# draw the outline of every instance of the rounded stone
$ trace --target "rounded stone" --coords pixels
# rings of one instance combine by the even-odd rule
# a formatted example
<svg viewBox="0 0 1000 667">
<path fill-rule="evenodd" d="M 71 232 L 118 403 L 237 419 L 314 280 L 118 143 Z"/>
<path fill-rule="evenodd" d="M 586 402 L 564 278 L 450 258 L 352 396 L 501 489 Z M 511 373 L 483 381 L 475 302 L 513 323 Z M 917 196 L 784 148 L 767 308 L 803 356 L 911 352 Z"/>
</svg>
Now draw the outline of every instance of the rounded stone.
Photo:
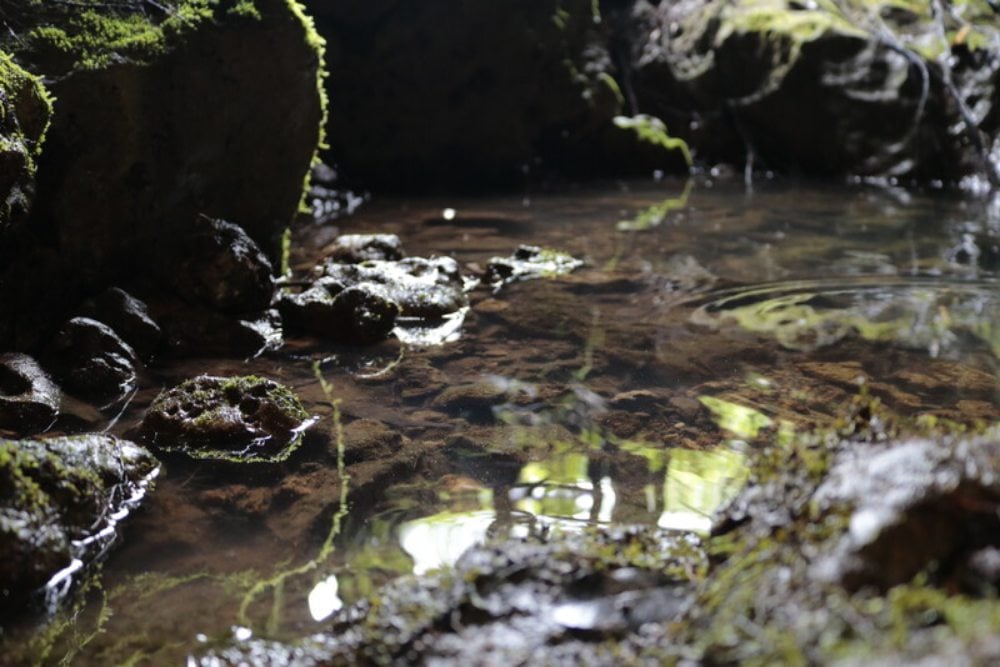
<svg viewBox="0 0 1000 667">
<path fill-rule="evenodd" d="M 61 400 L 60 390 L 33 358 L 27 355 L 18 353 L 0 354 L 0 428 L 21 435 L 33 434 L 43 431 L 53 423 L 58 416 Z"/>
<path fill-rule="evenodd" d="M 305 429 L 314 422 L 292 390 L 274 381 L 256 376 L 223 377 L 202 375 L 163 392 L 154 400 L 139 428 L 138 437 L 143 443 L 164 451 L 179 451 L 194 458 L 246 462 L 278 462 L 284 460 L 300 445 Z"/>
</svg>

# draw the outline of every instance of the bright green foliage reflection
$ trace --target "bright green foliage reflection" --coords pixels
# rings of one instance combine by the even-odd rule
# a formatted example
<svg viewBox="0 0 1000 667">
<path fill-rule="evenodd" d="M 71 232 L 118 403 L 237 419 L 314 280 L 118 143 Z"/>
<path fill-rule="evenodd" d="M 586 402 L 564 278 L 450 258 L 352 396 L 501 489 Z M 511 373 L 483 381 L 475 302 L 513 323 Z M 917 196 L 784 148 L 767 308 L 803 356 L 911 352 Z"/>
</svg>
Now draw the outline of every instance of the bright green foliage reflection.
<svg viewBox="0 0 1000 667">
<path fill-rule="evenodd" d="M 711 396 L 702 396 L 697 399 L 712 412 L 716 422 L 722 429 L 729 431 L 741 438 L 754 440 L 762 429 L 770 427 L 773 423 L 771 419 L 759 411 Z"/>
<path fill-rule="evenodd" d="M 657 525 L 666 528 L 692 531 L 705 534 L 709 532 L 714 512 L 733 498 L 747 480 L 748 464 L 746 455 L 726 448 L 711 451 L 671 450 L 663 492 L 663 510 Z"/>
</svg>

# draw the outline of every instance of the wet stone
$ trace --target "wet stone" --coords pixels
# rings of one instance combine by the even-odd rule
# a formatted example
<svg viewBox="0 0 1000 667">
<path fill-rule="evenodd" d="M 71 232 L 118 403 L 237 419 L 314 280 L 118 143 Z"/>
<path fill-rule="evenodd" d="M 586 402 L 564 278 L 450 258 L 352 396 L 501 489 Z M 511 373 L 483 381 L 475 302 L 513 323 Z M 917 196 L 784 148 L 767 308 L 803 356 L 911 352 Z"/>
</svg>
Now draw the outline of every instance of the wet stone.
<svg viewBox="0 0 1000 667">
<path fill-rule="evenodd" d="M 327 258 L 333 261 L 348 264 L 357 264 L 371 260 L 394 261 L 402 259 L 405 255 L 400 238 L 393 234 L 347 234 L 336 238 Z"/>
<path fill-rule="evenodd" d="M 510 257 L 505 258 L 495 257 L 490 260 L 485 271 L 484 281 L 497 288 L 505 284 L 522 280 L 551 277 L 570 273 L 583 265 L 582 261 L 574 258 L 567 253 L 535 246 L 520 245 Z"/>
<path fill-rule="evenodd" d="M 611 644 L 644 624 L 678 618 L 688 606 L 692 587 L 688 576 L 704 567 L 704 558 L 696 541 L 653 529 L 620 527 L 561 536 L 552 540 L 508 540 L 472 548 L 461 557 L 453 570 L 397 580 L 334 617 L 331 631 L 308 641 L 320 641 L 331 663 L 480 664 L 484 656 L 497 664 L 550 664 L 559 656 L 565 664 L 612 664 Z"/>
<path fill-rule="evenodd" d="M 160 327 L 150 316 L 146 304 L 120 288 L 115 287 L 109 289 L 82 305 L 80 315 L 106 323 L 145 360 L 150 360 L 160 345 L 162 334 Z"/>
<path fill-rule="evenodd" d="M 141 442 L 161 450 L 182 452 L 194 458 L 240 462 L 276 462 L 284 460 L 301 444 L 305 429 L 314 422 L 293 392 L 277 382 L 254 376 L 220 377 L 203 375 L 187 381 L 162 393 L 155 399 L 138 429 L 138 437 Z"/>
<path fill-rule="evenodd" d="M 319 267 L 319 274 L 347 287 L 361 283 L 373 283 L 381 286 L 385 289 L 389 299 L 400 305 L 400 316 L 427 319 L 438 319 L 468 306 L 468 301 L 457 262 L 449 257 L 426 258 L 412 257 L 396 261 L 370 261 L 352 265 L 328 262 Z"/>
<path fill-rule="evenodd" d="M 390 299 L 387 290 L 380 285 L 372 283 L 362 283 L 345 288 L 337 282 L 319 281 L 316 285 L 298 294 L 285 294 L 279 302 L 279 309 L 290 328 L 311 334 L 330 338 L 340 342 L 364 345 L 386 340 L 395 325 L 400 309 L 397 303 Z"/>
<path fill-rule="evenodd" d="M 459 413 L 471 419 L 478 421 L 491 420 L 493 416 L 493 408 L 508 401 L 508 390 L 500 384 L 488 382 L 478 382 L 447 387 L 430 402 L 431 407 L 455 413 Z"/>
<path fill-rule="evenodd" d="M 345 462 L 349 465 L 359 461 L 388 459 L 400 449 L 403 443 L 403 438 L 400 432 L 379 421 L 371 419 L 358 419 L 344 426 L 343 433 L 345 448 Z"/>
<path fill-rule="evenodd" d="M 852 591 L 867 585 L 885 589 L 910 580 L 934 562 L 949 563 L 970 548 L 1000 547 L 1000 479 L 996 474 L 996 461 L 1000 459 L 1000 442 L 985 437 L 977 437 L 953 443 L 917 438 L 864 451 L 849 450 L 842 453 L 813 498 L 820 507 L 851 507 L 848 529 L 828 555 L 814 566 L 814 575 L 823 580 L 836 580 Z"/>
<path fill-rule="evenodd" d="M 58 416 L 61 402 L 60 390 L 31 356 L 18 353 L 0 354 L 0 429 L 21 435 L 26 435 L 42 431 L 49 427 Z"/>
<path fill-rule="evenodd" d="M 167 256 L 169 260 L 158 268 L 160 274 L 181 298 L 227 313 L 236 314 L 262 311 L 268 308 L 273 296 L 275 285 L 271 263 L 258 246 L 239 225 L 220 220 L 201 218 L 195 231 L 181 240 L 176 257 Z"/>
<path fill-rule="evenodd" d="M 197 356 L 214 356 L 252 358 L 262 353 L 280 348 L 283 342 L 283 331 L 277 311 L 273 309 L 240 317 L 222 314 L 205 307 L 192 305 L 178 299 L 170 300 L 150 301 L 150 306 L 163 328 L 163 346 L 166 353 L 174 357 Z"/>
<path fill-rule="evenodd" d="M 67 592 L 72 582 L 71 573 L 67 571 L 75 558 L 86 564 L 103 554 L 114 538 L 114 528 L 122 513 L 137 504 L 157 469 L 157 462 L 148 452 L 132 443 L 106 435 L 86 435 L 38 440 L 0 440 L 0 603 L 0 618 L 32 602 L 45 602 L 51 607 Z M 49 583 L 43 597 L 41 589 Z"/>
<path fill-rule="evenodd" d="M 45 357 L 46 365 L 65 389 L 84 398 L 113 402 L 122 398 L 135 389 L 137 381 L 137 368 L 138 362 L 135 351 L 126 343 L 107 325 L 89 318 L 75 317 L 63 326 L 51 344 Z"/>
</svg>

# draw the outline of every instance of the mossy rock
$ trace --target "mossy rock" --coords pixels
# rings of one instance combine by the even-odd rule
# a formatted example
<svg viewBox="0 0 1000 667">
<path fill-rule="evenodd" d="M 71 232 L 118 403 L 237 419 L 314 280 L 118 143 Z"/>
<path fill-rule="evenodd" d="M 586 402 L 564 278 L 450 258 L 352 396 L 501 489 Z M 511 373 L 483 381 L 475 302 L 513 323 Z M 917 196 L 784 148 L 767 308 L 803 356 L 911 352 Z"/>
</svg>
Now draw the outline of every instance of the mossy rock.
<svg viewBox="0 0 1000 667">
<path fill-rule="evenodd" d="M 244 463 L 263 462 L 277 462 L 287 459 L 301 443 L 306 429 L 313 421 L 295 394 L 288 388 L 274 381 L 254 376 L 219 377 L 203 375 L 184 382 L 160 394 L 151 405 L 138 431 L 139 440 L 159 450 L 181 452 L 194 458 Z"/>
<path fill-rule="evenodd" d="M 51 604 L 66 592 L 74 571 L 69 569 L 77 559 L 85 564 L 105 551 L 113 540 L 115 524 L 122 518 L 121 511 L 129 509 L 137 503 L 157 469 L 157 462 L 148 452 L 132 443 L 103 435 L 87 435 L 35 440 L 0 440 L 0 601 L 0 617 L 19 610 L 34 597 L 41 599 L 40 589 L 50 582 L 43 598 Z"/>
<path fill-rule="evenodd" d="M 325 103 L 321 86 L 323 43 L 295 0 L 186 0 L 61 3 L 15 0 L 0 18 L 0 48 L 7 48 L 23 67 L 46 78 L 57 101 L 45 151 L 38 161 L 37 198 L 32 227 L 40 242 L 53 247 L 77 290 L 103 285 L 112 273 L 146 272 L 153 258 L 193 228 L 199 214 L 238 222 L 274 258 L 281 232 L 298 211 L 310 165 L 321 139 Z"/>
<path fill-rule="evenodd" d="M 27 214 L 33 197 L 36 168 L 45 132 L 51 118 L 51 101 L 40 79 L 30 74 L 16 64 L 7 53 L 0 51 L 0 239 Z"/>
<path fill-rule="evenodd" d="M 935 16 L 931 4 L 894 0 L 864 0 L 801 2 L 794 0 L 704 0 L 680 3 L 637 2 L 632 27 L 636 96 L 643 111 L 662 117 L 670 128 L 688 141 L 703 161 L 743 161 L 751 151 L 758 167 L 823 176 L 875 176 L 921 182 L 957 183 L 967 176 L 987 177 L 999 168 L 987 158 L 991 144 L 1000 134 L 1000 112 L 995 103 L 1000 70 L 996 11 L 983 1 L 947 3 L 946 17 Z"/>
</svg>

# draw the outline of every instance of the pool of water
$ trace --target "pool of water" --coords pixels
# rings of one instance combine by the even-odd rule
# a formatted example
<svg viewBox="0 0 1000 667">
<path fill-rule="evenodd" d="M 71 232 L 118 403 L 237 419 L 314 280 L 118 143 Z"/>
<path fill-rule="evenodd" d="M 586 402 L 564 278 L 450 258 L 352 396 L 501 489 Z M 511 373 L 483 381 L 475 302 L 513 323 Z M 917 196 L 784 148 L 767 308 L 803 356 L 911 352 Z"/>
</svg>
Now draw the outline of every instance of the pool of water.
<svg viewBox="0 0 1000 667">
<path fill-rule="evenodd" d="M 707 532 L 713 511 L 735 493 L 747 478 L 747 457 L 761 433 L 777 439 L 836 419 L 859 391 L 869 392 L 899 414 L 965 423 L 998 421 L 1000 411 L 1000 203 L 882 189 L 728 185 L 703 183 L 637 183 L 526 197 L 377 199 L 350 218 L 298 228 L 293 265 L 306 271 L 338 233 L 396 232 L 410 255 L 452 255 L 471 277 L 524 242 L 566 251 L 586 263 L 571 275 L 473 289 L 465 320 L 439 345 L 413 345 L 394 340 L 359 350 L 315 340 L 291 340 L 283 350 L 249 361 L 199 359 L 147 369 L 144 388 L 110 431 L 126 435 L 161 388 L 198 374 L 258 373 L 293 386 L 319 421 L 293 459 L 281 465 L 230 466 L 168 458 L 146 505 L 123 526 L 120 545 L 56 617 L 27 621 L 4 637 L 0 661 L 90 664 L 177 664 L 216 640 L 256 636 L 287 640 L 322 631 L 330 615 L 397 576 L 449 566 L 470 546 L 490 536 L 572 531 L 593 523 L 647 523 L 681 531 Z"/>
</svg>

